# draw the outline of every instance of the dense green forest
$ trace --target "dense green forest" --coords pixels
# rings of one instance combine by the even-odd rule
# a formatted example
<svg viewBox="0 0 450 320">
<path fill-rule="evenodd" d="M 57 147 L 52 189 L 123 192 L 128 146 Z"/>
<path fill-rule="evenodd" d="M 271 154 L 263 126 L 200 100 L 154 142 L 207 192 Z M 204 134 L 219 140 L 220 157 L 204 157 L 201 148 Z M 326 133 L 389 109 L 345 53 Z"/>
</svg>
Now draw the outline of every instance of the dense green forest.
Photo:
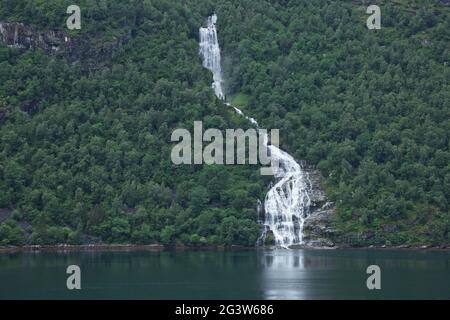
<svg viewBox="0 0 450 320">
<path fill-rule="evenodd" d="M 355 231 L 364 231 L 371 235 L 369 240 L 347 239 L 365 244 L 390 244 L 418 243 L 437 244 L 450 241 L 450 154 L 449 150 L 450 112 L 450 7 L 441 1 L 364 1 L 365 5 L 355 5 L 356 1 L 281 1 L 274 3 L 263 1 L 230 1 L 217 6 L 220 36 L 228 63 L 226 67 L 230 94 L 267 127 L 280 129 L 282 144 L 298 159 L 304 159 L 317 166 L 327 178 L 328 194 L 336 202 L 338 209 L 338 228 L 345 234 Z M 382 19 L 381 30 L 368 30 L 366 24 L 368 3 L 381 5 Z"/>
<path fill-rule="evenodd" d="M 174 128 L 192 128 L 194 120 L 202 120 L 205 127 L 226 128 L 245 127 L 249 124 L 216 99 L 211 89 L 212 75 L 202 67 L 198 52 L 198 29 L 212 12 L 217 12 L 228 97 L 267 128 L 280 128 L 282 146 L 298 159 L 305 159 L 324 173 L 328 196 L 337 204 L 336 226 L 342 233 L 363 232 L 374 234 L 367 241 L 350 239 L 354 245 L 381 244 L 436 244 L 450 241 L 450 148 L 450 8 L 441 1 L 376 1 L 382 8 L 382 30 L 367 30 L 366 1 L 210 0 L 188 1 L 164 0 L 103 1 L 76 0 L 82 11 L 82 30 L 66 31 L 66 8 L 74 1 L 50 0 L 0 0 L 0 21 L 19 21 L 42 30 L 64 30 L 73 37 L 88 39 L 93 46 L 128 33 L 132 36 L 111 59 L 99 61 L 95 68 L 86 68 L 82 61 L 70 61 L 64 54 L 50 55 L 40 51 L 19 50 L 0 44 L 0 242 L 4 245 L 103 242 L 134 243 L 254 245 L 260 233 L 256 210 L 257 200 L 263 198 L 271 179 L 260 176 L 257 166 L 174 166 L 170 159 L 170 136 Z"/>
<path fill-rule="evenodd" d="M 81 36 L 108 38 L 103 34 L 90 35 L 89 30 L 103 30 L 117 34 L 123 29 L 134 29 L 134 36 L 113 59 L 89 71 L 83 69 L 82 63 L 67 64 L 64 59 L 30 51 L 24 52 L 4 46 L 0 47 L 0 106 L 8 112 L 1 123 L 0 184 L 0 207 L 12 210 L 11 216 L 0 226 L 1 244 L 33 243 L 38 244 L 76 243 L 97 241 L 127 243 L 142 243 L 229 244 L 254 245 L 260 232 L 256 220 L 257 199 L 262 198 L 268 181 L 262 181 L 257 166 L 176 166 L 171 163 L 171 133 L 176 128 L 193 128 L 193 120 L 203 120 L 205 127 L 223 128 L 244 127 L 247 123 L 218 103 L 211 88 L 211 75 L 202 67 L 198 51 L 197 33 L 204 20 L 203 13 L 192 14 L 189 9 L 175 1 L 152 1 L 139 8 L 127 1 L 79 1 L 80 8 L 87 8 L 82 21 L 87 30 L 80 29 Z M 59 1 L 2 1 L 1 17 L 52 28 L 54 19 L 64 28 L 67 5 Z M 22 111 L 31 103 L 34 107 L 28 112 Z M 123 18 L 123 13 L 129 16 L 128 20 Z"/>
</svg>

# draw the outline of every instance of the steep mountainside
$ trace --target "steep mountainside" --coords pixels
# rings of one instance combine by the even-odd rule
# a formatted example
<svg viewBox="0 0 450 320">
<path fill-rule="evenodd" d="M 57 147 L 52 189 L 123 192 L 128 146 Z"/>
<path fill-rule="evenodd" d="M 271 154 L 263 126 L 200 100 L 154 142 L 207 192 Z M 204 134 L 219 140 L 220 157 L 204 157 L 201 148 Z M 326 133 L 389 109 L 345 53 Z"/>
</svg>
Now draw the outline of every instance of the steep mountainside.
<svg viewBox="0 0 450 320">
<path fill-rule="evenodd" d="M 65 20 L 61 19 L 57 32 L 34 23 L 36 14 L 44 13 L 51 4 L 55 6 L 53 10 L 64 13 L 66 9 L 59 1 L 40 2 L 34 10 L 25 9 L 37 5 L 35 1 L 1 1 L 0 21 L 22 19 L 24 24 L 4 28 L 4 39 L 12 39 L 6 31 L 19 29 L 18 45 L 9 47 L 4 44 L 0 45 L 0 191 L 0 205 L 1 211 L 0 242 L 5 245 L 26 243 L 43 244 L 91 242 L 180 243 L 195 245 L 216 244 L 254 245 L 260 233 L 256 217 L 257 200 L 263 197 L 268 181 L 261 178 L 257 166 L 176 166 L 171 163 L 171 133 L 176 128 L 192 129 L 194 120 L 203 120 L 205 128 L 245 128 L 248 124 L 218 102 L 210 88 L 211 76 L 202 66 L 198 53 L 198 28 L 204 21 L 203 14 L 192 12 L 177 1 L 141 2 L 139 12 L 128 2 L 80 2 L 83 12 L 83 28 L 78 35 L 64 30 Z M 51 42 L 55 43 L 68 33 L 71 43 L 106 43 L 121 34 L 127 34 L 129 29 L 132 37 L 109 59 L 104 59 L 92 69 L 84 58 L 71 56 L 72 47 L 62 44 L 58 50 L 46 50 L 48 35 L 56 35 Z M 27 34 L 42 34 L 44 41 L 32 42 L 36 50 L 24 50 L 19 47 L 27 47 Z M 132 17 L 118 26 L 113 18 L 120 13 Z M 88 51 L 91 61 L 97 60 L 95 51 Z M 100 30 L 93 33 L 93 24 Z"/>
<path fill-rule="evenodd" d="M 382 9 L 382 30 L 367 30 L 367 1 L 211 0 L 187 1 L 165 0 L 103 1 L 77 0 L 82 12 L 82 29 L 69 31 L 66 27 L 66 9 L 73 1 L 0 0 L 0 245 L 109 242 L 254 245 L 262 230 L 258 224 L 257 203 L 264 198 L 271 179 L 260 175 L 257 166 L 174 166 L 170 160 L 170 136 L 175 127 L 192 129 L 193 121 L 202 120 L 205 128 L 247 128 L 250 124 L 220 102 L 211 89 L 212 75 L 202 67 L 198 52 L 198 29 L 214 11 L 219 17 L 218 27 L 223 59 L 226 95 L 246 113 L 254 115 L 264 128 L 280 128 L 282 147 L 298 160 L 306 160 L 317 183 L 324 186 L 328 200 L 321 189 L 315 193 L 317 205 L 305 226 L 310 243 L 346 242 L 355 245 L 441 244 L 450 242 L 450 138 L 450 9 L 445 1 L 410 0 L 400 1 L 375 1 Z"/>
<path fill-rule="evenodd" d="M 233 103 L 241 105 L 244 112 L 252 114 L 265 127 L 280 128 L 282 146 L 298 159 L 304 159 L 319 169 L 325 177 L 327 194 L 337 206 L 336 228 L 349 236 L 348 241 L 355 245 L 397 245 L 409 243 L 441 244 L 450 242 L 450 154 L 449 149 L 450 113 L 450 9 L 445 1 L 371 1 L 370 4 L 379 4 L 381 11 L 381 30 L 368 30 L 366 26 L 368 1 L 236 1 L 218 3 L 214 9 L 220 18 L 218 25 L 226 62 L 224 66 L 228 87 L 227 95 L 232 97 Z"/>
</svg>

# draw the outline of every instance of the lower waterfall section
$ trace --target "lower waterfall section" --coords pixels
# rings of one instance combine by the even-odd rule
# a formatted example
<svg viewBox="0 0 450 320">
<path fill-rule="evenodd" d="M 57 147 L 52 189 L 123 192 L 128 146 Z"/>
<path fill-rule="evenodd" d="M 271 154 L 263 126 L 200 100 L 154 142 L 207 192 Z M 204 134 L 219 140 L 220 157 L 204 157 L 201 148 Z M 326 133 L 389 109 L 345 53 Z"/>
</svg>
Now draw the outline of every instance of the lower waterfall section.
<svg viewBox="0 0 450 320">
<path fill-rule="evenodd" d="M 300 165 L 289 154 L 274 146 L 268 146 L 272 157 L 279 161 L 279 168 L 275 177 L 277 180 L 266 195 L 264 203 L 265 220 L 264 223 L 265 229 L 263 236 L 263 244 L 268 231 L 272 231 L 276 246 L 286 247 L 293 245 L 303 245 L 303 230 L 304 222 L 309 212 L 311 201 L 309 194 L 310 182 L 309 184 L 307 173 L 303 171 Z"/>
</svg>

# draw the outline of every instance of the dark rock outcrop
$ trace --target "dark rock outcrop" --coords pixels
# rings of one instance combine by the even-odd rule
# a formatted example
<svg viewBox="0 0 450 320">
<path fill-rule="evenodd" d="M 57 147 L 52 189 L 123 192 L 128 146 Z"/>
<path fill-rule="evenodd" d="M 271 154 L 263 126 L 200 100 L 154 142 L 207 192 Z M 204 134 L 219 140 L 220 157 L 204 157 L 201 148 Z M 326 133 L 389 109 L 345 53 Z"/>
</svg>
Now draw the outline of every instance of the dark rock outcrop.
<svg viewBox="0 0 450 320">
<path fill-rule="evenodd" d="M 307 245 L 313 247 L 334 247 L 335 245 L 333 239 L 335 238 L 336 230 L 332 226 L 333 219 L 335 211 L 334 208 L 334 204 L 330 202 L 326 202 L 322 207 L 314 211 L 309 215 L 305 221 L 303 230 L 304 236 L 304 240 Z"/>
<path fill-rule="evenodd" d="M 63 47 L 67 47 L 71 39 L 61 31 L 54 31 L 40 32 L 21 23 L 10 23 L 0 22 L 0 40 L 8 46 L 23 49 L 41 49 L 48 53 L 57 52 Z"/>
<path fill-rule="evenodd" d="M 328 201 L 322 183 L 323 178 L 320 172 L 316 169 L 307 167 L 306 169 L 310 183 L 310 193 L 311 205 L 309 214 L 304 223 L 303 230 L 303 240 L 305 241 L 305 245 L 309 247 L 335 247 L 334 239 L 337 232 L 333 227 L 333 222 L 335 211 L 335 207 L 333 203 Z"/>
<path fill-rule="evenodd" d="M 10 47 L 21 49 L 37 49 L 42 50 L 48 54 L 60 54 L 71 62 L 79 61 L 85 66 L 91 68 L 95 68 L 98 63 L 112 58 L 121 46 L 130 40 L 131 36 L 131 30 L 120 37 L 115 37 L 108 41 L 103 41 L 96 43 L 95 37 L 78 36 L 72 37 L 67 34 L 63 31 L 56 30 L 44 31 L 37 30 L 33 27 L 22 24 L 24 23 L 8 22 L 0 22 L 0 41 Z"/>
<path fill-rule="evenodd" d="M 0 224 L 4 221 L 11 217 L 12 215 L 12 211 L 6 208 L 0 208 Z"/>
<path fill-rule="evenodd" d="M 0 123 L 2 123 L 7 117 L 9 110 L 9 108 L 0 106 Z"/>
</svg>

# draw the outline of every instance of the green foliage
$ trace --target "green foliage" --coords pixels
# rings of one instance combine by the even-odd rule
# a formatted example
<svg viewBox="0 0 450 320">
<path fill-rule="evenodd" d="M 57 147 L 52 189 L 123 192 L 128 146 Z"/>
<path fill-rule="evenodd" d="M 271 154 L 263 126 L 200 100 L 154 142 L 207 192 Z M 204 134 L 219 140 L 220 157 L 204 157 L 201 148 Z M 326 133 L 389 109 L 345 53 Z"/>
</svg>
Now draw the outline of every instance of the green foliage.
<svg viewBox="0 0 450 320">
<path fill-rule="evenodd" d="M 5 244 L 22 242 L 40 244 L 79 243 L 93 239 L 111 243 L 169 244 L 182 243 L 196 245 L 244 243 L 250 245 L 258 228 L 255 217 L 257 199 L 262 197 L 267 181 L 261 180 L 256 166 L 176 166 L 171 163 L 171 132 L 177 128 L 193 129 L 193 121 L 204 120 L 204 127 L 237 128 L 248 124 L 219 102 L 210 88 L 213 76 L 202 67 L 198 52 L 198 28 L 204 21 L 205 13 L 174 0 L 154 1 L 85 1 L 77 2 L 82 11 L 82 29 L 76 37 L 90 37 L 92 43 L 101 43 L 131 30 L 131 38 L 111 60 L 88 71 L 77 63 L 69 63 L 60 57 L 48 56 L 39 51 L 21 51 L 0 45 L 0 113 L 7 107 L 8 115 L 0 120 L 0 208 L 15 208 L 22 213 L 18 220 L 30 224 L 30 235 L 20 240 L 16 235 L 18 228 L 3 223 L 1 241 Z M 20 21 L 42 29 L 65 29 L 67 2 L 21 0 L 17 1 L 1 1 L 0 20 Z M 220 235 L 219 225 L 228 217 L 247 227 L 238 236 Z"/>
<path fill-rule="evenodd" d="M 20 245 L 24 243 L 25 238 L 23 232 L 23 231 L 18 225 L 16 221 L 12 220 L 8 220 L 0 224 L 0 245 Z"/>
<path fill-rule="evenodd" d="M 319 168 L 326 178 L 327 192 L 338 206 L 337 226 L 342 232 L 375 235 L 367 240 L 355 235 L 354 244 L 449 242 L 450 154 L 449 9 L 438 1 L 382 1 L 382 30 L 367 31 L 365 8 L 354 1 L 267 1 L 240 0 L 183 2 L 172 0 L 97 1 L 79 0 L 82 11 L 82 30 L 70 33 L 75 37 L 88 37 L 96 46 L 129 33 L 131 38 L 111 60 L 88 71 L 79 65 L 36 51 L 25 52 L 0 45 L 0 208 L 16 208 L 21 214 L 17 221 L 31 224 L 31 236 L 24 235 L 21 227 L 9 220 L 0 225 L 1 244 L 80 242 L 84 235 L 111 242 L 253 245 L 260 231 L 256 221 L 256 201 L 263 198 L 270 180 L 259 175 L 256 166 L 174 166 L 170 160 L 170 134 L 177 127 L 192 129 L 194 120 L 203 120 L 206 126 L 224 129 L 249 125 L 215 98 L 211 89 L 212 75 L 202 67 L 198 54 L 198 29 L 207 15 L 217 12 L 228 95 L 266 128 L 280 128 L 282 146 L 298 159 L 305 159 Z M 42 29 L 65 29 L 67 1 L 47 0 L 1 0 L 0 21 L 20 21 Z"/>
<path fill-rule="evenodd" d="M 246 107 L 249 102 L 249 96 L 246 95 L 241 93 L 238 93 L 232 97 L 231 102 L 232 105 L 235 106 Z"/>
<path fill-rule="evenodd" d="M 236 1 L 223 1 L 214 8 L 219 17 L 219 37 L 224 49 L 225 71 L 230 96 L 266 128 L 280 128 L 281 144 L 298 159 L 305 159 L 319 168 L 325 175 L 328 193 L 338 205 L 338 227 L 346 232 L 363 231 L 375 233 L 391 242 L 450 242 L 444 221 L 449 220 L 450 132 L 450 40 L 449 36 L 450 10 L 443 3 L 427 1 L 381 2 L 382 29 L 369 31 L 366 27 L 366 7 L 353 1 Z M 384 231 L 394 224 L 399 230 L 394 233 Z"/>
</svg>

